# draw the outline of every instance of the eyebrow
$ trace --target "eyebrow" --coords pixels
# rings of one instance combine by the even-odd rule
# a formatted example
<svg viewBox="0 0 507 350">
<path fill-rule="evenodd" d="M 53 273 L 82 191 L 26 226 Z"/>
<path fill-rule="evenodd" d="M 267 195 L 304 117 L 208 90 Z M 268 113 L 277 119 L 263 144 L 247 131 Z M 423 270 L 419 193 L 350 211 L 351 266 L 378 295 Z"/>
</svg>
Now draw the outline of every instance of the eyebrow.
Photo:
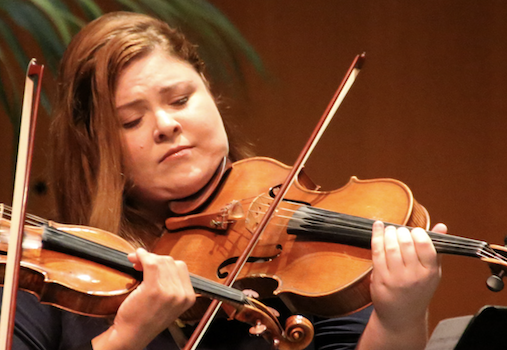
<svg viewBox="0 0 507 350">
<path fill-rule="evenodd" d="M 131 107 L 133 107 L 137 105 L 139 105 L 144 101 L 141 99 L 138 99 L 134 100 L 125 104 L 118 106 L 115 107 L 117 111 L 118 110 L 127 109 Z"/>
<path fill-rule="evenodd" d="M 161 87 L 158 91 L 158 94 L 165 94 L 174 90 L 176 90 L 179 88 L 183 85 L 191 85 L 191 81 L 188 81 L 184 80 L 186 81 L 181 81 L 173 84 Z M 138 105 L 142 103 L 144 99 L 143 98 L 139 98 L 119 106 L 114 107 L 118 110 L 125 109 Z"/>
</svg>

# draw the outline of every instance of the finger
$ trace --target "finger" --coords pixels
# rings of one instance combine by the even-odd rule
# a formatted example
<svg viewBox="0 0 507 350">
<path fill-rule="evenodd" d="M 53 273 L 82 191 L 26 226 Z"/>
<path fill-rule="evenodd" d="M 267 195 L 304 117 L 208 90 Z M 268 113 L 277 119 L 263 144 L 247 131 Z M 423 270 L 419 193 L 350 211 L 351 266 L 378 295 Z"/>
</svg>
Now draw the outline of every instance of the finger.
<svg viewBox="0 0 507 350">
<path fill-rule="evenodd" d="M 164 276 L 170 276 L 172 271 L 165 260 L 161 256 L 147 252 L 144 248 L 140 248 L 136 250 L 136 254 L 142 269 L 144 271 L 143 276 L 143 281 L 152 286 L 159 285 L 164 282 Z M 173 260 L 171 258 L 167 257 L 169 260 Z"/>
<path fill-rule="evenodd" d="M 398 234 L 397 229 L 393 226 L 387 226 L 385 229 L 384 240 L 386 257 L 385 257 L 387 269 L 390 271 L 394 271 L 402 267 L 404 264 L 403 258 L 400 247 L 400 243 L 398 239 Z"/>
<path fill-rule="evenodd" d="M 137 255 L 134 251 L 133 253 L 129 253 L 127 256 L 128 260 L 133 263 L 139 262 L 138 261 Z"/>
<path fill-rule="evenodd" d="M 158 285 L 162 292 L 170 299 L 173 304 L 178 304 L 182 309 L 182 311 L 188 309 L 195 301 L 195 295 L 188 271 L 187 265 L 182 261 L 177 261 L 169 256 L 156 256 L 159 269 L 157 271 L 159 274 L 157 281 Z"/>
<path fill-rule="evenodd" d="M 446 225 L 442 223 L 438 223 L 433 227 L 432 231 L 438 233 L 446 234 L 448 230 Z"/>
<path fill-rule="evenodd" d="M 185 294 L 189 296 L 189 305 L 187 306 L 191 306 L 195 301 L 195 292 L 193 286 L 191 282 L 190 277 L 186 263 L 182 261 L 175 261 L 175 262 L 180 280 L 182 283 Z"/>
<path fill-rule="evenodd" d="M 192 287 L 189 275 L 188 268 L 185 262 L 177 260 L 174 262 L 177 268 L 178 275 L 180 278 L 180 280 L 187 282 L 186 285 Z"/>
<path fill-rule="evenodd" d="M 412 237 L 414 242 L 415 248 L 419 262 L 425 267 L 428 268 L 435 266 L 437 263 L 436 252 L 435 248 L 431 239 L 425 231 L 421 228 L 414 228 L 411 232 Z"/>
<path fill-rule="evenodd" d="M 416 250 L 414 241 L 411 232 L 408 228 L 404 227 L 400 227 L 396 230 L 401 259 L 401 263 L 405 266 L 408 267 L 415 267 L 420 266 L 419 258 Z"/>
<path fill-rule="evenodd" d="M 372 232 L 372 239 L 371 244 L 373 265 L 377 273 L 381 273 L 387 270 L 387 267 L 385 259 L 384 234 L 384 225 L 382 221 L 377 221 L 373 223 Z"/>
<path fill-rule="evenodd" d="M 157 269 L 156 269 L 159 276 L 159 282 L 165 283 L 172 288 L 176 288 L 180 291 L 185 290 L 194 290 L 191 284 L 187 266 L 183 261 L 175 261 L 171 256 L 166 256 L 154 255 Z"/>
<path fill-rule="evenodd" d="M 136 252 L 130 253 L 127 256 L 128 260 L 133 264 L 134 269 L 139 270 L 137 271 L 142 271 L 142 265 L 137 253 L 137 250 Z M 138 248 L 141 249 L 143 248 Z"/>
<path fill-rule="evenodd" d="M 446 225 L 442 223 L 439 223 L 435 225 L 432 230 L 433 232 L 442 234 L 446 234 L 448 233 L 448 229 Z M 442 255 L 438 255 L 437 258 L 438 258 L 438 262 L 441 263 L 442 259 Z M 435 243 L 434 244 L 435 246 Z"/>
</svg>

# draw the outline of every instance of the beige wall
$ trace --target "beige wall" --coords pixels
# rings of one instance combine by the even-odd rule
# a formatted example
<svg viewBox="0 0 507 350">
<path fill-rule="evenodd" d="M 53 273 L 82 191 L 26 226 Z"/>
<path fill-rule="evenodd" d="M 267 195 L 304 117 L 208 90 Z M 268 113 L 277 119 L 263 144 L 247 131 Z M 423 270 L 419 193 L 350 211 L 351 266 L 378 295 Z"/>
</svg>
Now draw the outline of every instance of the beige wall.
<svg viewBox="0 0 507 350">
<path fill-rule="evenodd" d="M 310 161 L 306 171 L 326 189 L 340 188 L 352 174 L 362 179 L 388 177 L 401 180 L 411 188 L 416 199 L 428 209 L 434 222 L 445 222 L 453 234 L 501 243 L 507 231 L 504 219 L 507 209 L 507 158 L 503 156 L 507 148 L 507 63 L 507 2 L 486 0 L 404 1 L 376 1 L 212 0 L 242 32 L 260 54 L 272 75 L 271 82 L 264 81 L 251 71 L 246 74 L 249 99 L 235 109 L 244 133 L 255 143 L 257 154 L 270 156 L 290 164 L 296 157 L 356 54 L 366 51 L 367 60 L 364 68 Z M 473 313 L 486 304 L 507 305 L 507 290 L 496 295 L 484 287 L 489 268 L 481 262 L 466 258 L 444 256 L 443 261 L 443 279 L 431 307 L 431 327 L 443 318 Z M 3 115 L 0 120 L 3 173 L 0 188 L 0 201 L 10 203 L 11 135 L 8 121 Z M 44 179 L 46 118 L 41 116 L 33 180 Z M 31 210 L 43 215 L 49 212 L 44 198 L 31 194 Z"/>
</svg>

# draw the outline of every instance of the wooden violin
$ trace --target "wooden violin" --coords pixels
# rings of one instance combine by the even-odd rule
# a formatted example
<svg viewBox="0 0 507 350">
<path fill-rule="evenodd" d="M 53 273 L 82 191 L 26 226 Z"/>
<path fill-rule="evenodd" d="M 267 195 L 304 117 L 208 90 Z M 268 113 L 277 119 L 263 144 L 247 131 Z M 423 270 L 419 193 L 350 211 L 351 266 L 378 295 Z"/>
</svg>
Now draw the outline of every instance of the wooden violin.
<svg viewBox="0 0 507 350">
<path fill-rule="evenodd" d="M 264 298 L 279 296 L 293 312 L 314 314 L 327 317 L 342 315 L 363 308 L 371 302 L 369 291 L 369 276 L 371 272 L 371 254 L 370 247 L 372 224 L 377 219 L 396 226 L 422 227 L 428 230 L 429 216 L 425 208 L 415 200 L 409 188 L 400 181 L 391 179 L 359 180 L 353 176 L 343 188 L 332 191 L 320 191 L 303 172 L 286 195 L 235 282 L 234 286 L 240 289 L 254 289 Z M 248 242 L 271 202 L 280 184 L 291 168 L 273 159 L 258 157 L 236 162 L 206 209 L 198 214 L 166 219 L 166 226 L 170 233 L 163 235 L 154 251 L 167 254 L 186 262 L 191 272 L 218 282 L 223 281 Z M 455 254 L 478 258 L 488 263 L 496 275 L 507 268 L 507 251 L 504 247 L 457 236 L 428 232 L 438 253 Z"/>
<path fill-rule="evenodd" d="M 134 269 L 126 255 L 136 250 L 131 244 L 118 236 L 105 231 L 89 227 L 58 224 L 30 214 L 25 224 L 21 265 L 19 281 L 19 288 L 35 294 L 43 302 L 76 313 L 91 316 L 112 316 L 126 297 L 135 289 L 142 279 L 142 273 Z M 290 316 L 284 329 L 269 308 L 256 300 L 248 297 L 240 291 L 203 278 L 192 273 L 190 277 L 195 292 L 201 295 L 220 300 L 226 303 L 225 309 L 230 317 L 252 325 L 251 334 L 261 335 L 278 349 L 304 349 L 313 339 L 313 327 L 308 320 L 300 316 Z M 3 284 L 10 227 L 10 208 L 2 204 L 0 208 L 0 285 Z"/>
</svg>

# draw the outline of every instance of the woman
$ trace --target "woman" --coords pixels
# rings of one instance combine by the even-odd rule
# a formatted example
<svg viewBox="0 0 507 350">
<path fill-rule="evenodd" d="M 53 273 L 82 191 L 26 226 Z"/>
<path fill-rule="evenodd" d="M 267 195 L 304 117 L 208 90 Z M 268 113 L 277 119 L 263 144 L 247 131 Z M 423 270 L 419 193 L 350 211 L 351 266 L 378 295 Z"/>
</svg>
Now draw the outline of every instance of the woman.
<svg viewBox="0 0 507 350">
<path fill-rule="evenodd" d="M 241 156 L 241 149 L 232 143 L 203 73 L 204 66 L 193 47 L 180 34 L 163 23 L 144 15 L 128 13 L 110 13 L 87 25 L 71 42 L 62 60 L 58 81 L 58 90 L 52 134 L 53 146 L 53 184 L 59 221 L 92 226 L 116 233 L 144 248 L 129 256 L 136 268 L 143 270 L 144 280 L 122 304 L 112 323 L 71 314 L 37 303 L 35 298 L 22 294 L 18 307 L 16 347 L 33 349 L 74 348 L 112 349 L 175 348 L 175 344 L 166 330 L 195 300 L 186 265 L 169 257 L 147 253 L 163 232 L 164 220 L 171 215 L 169 203 L 192 195 L 205 186 L 225 157 L 235 160 Z M 426 309 L 439 280 L 440 271 L 433 245 L 424 231 L 388 228 L 378 221 L 373 228 L 372 248 L 374 271 L 372 277 L 371 292 L 375 309 L 368 320 L 370 310 L 348 318 L 316 322 L 316 348 L 357 349 L 423 349 L 426 339 Z M 251 349 L 270 348 L 263 340 L 250 339 L 229 329 L 236 323 L 219 321 L 209 333 L 233 335 L 225 342 L 209 341 L 208 348 Z M 340 334 L 349 321 L 353 329 L 344 338 Z M 434 229 L 445 233 L 444 225 Z M 358 337 L 367 322 L 359 344 Z"/>
</svg>

